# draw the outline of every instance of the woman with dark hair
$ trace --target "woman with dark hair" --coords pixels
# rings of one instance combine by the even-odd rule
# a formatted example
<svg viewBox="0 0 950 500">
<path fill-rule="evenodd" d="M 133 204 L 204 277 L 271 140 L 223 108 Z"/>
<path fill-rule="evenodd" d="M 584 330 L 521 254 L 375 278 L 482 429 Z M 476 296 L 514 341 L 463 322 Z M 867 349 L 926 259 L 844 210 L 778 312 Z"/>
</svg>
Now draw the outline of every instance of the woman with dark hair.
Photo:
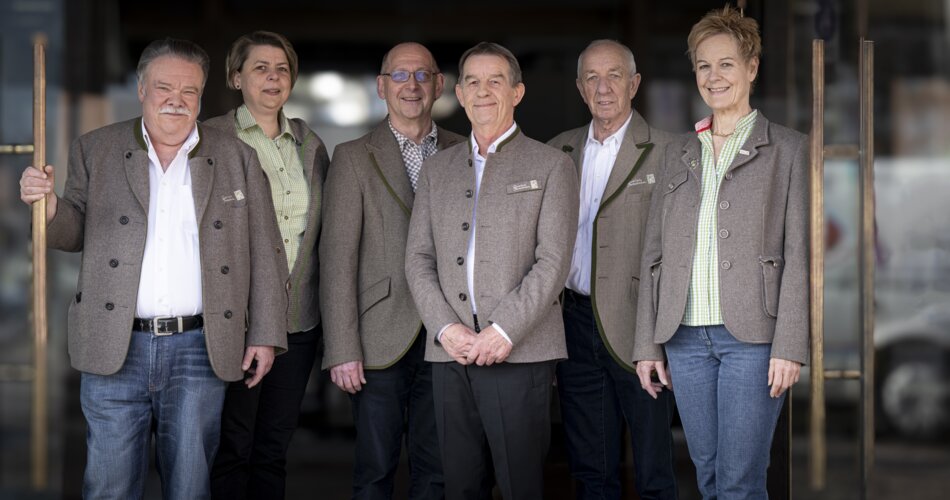
<svg viewBox="0 0 950 500">
<path fill-rule="evenodd" d="M 270 185 L 272 199 L 283 246 L 279 251 L 286 257 L 286 271 L 288 352 L 276 358 L 272 369 L 258 386 L 250 389 L 240 382 L 231 383 L 227 393 L 222 418 L 221 443 L 212 472 L 212 493 L 215 498 L 284 498 L 286 452 L 298 421 L 300 406 L 321 338 L 319 326 L 317 238 L 320 230 L 321 192 L 329 162 L 326 147 L 318 136 L 301 119 L 289 119 L 282 113 L 298 73 L 297 56 L 290 42 L 282 35 L 263 30 L 237 38 L 228 52 L 226 67 L 228 88 L 241 91 L 244 103 L 235 110 L 204 123 L 230 132 L 255 149 Z"/>
<path fill-rule="evenodd" d="M 758 71 L 761 43 L 757 22 L 728 7 L 708 13 L 692 28 L 687 42 L 699 93 L 713 114 L 695 125 L 696 134 L 667 149 L 660 194 L 653 197 L 644 246 L 634 358 L 642 387 L 653 396 L 664 388 L 673 389 L 702 496 L 707 499 L 767 498 L 766 483 L 770 444 L 787 389 L 797 381 L 808 351 L 807 181 L 808 145 L 805 135 L 770 122 L 750 105 L 750 94 Z M 650 378 L 655 371 L 660 383 Z"/>
</svg>

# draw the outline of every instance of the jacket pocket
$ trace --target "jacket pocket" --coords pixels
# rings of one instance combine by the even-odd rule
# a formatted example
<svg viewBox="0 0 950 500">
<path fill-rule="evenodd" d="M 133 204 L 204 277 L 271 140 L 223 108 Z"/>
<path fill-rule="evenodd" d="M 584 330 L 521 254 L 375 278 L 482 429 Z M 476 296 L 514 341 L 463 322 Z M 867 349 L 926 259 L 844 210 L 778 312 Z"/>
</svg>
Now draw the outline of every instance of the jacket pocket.
<svg viewBox="0 0 950 500">
<path fill-rule="evenodd" d="M 658 312 L 659 290 L 661 273 L 662 261 L 658 261 L 650 265 L 650 270 L 652 282 L 652 304 L 654 313 Z"/>
<path fill-rule="evenodd" d="M 390 287 L 391 279 L 387 277 L 371 285 L 359 293 L 358 300 L 358 308 L 359 316 L 362 317 L 364 313 L 372 307 L 377 304 L 390 295 Z"/>
<path fill-rule="evenodd" d="M 784 265 L 784 258 L 780 256 L 760 256 L 759 258 L 762 269 L 763 281 L 763 305 L 765 313 L 770 317 L 776 318 L 779 304 L 779 298 L 782 276 Z"/>
</svg>

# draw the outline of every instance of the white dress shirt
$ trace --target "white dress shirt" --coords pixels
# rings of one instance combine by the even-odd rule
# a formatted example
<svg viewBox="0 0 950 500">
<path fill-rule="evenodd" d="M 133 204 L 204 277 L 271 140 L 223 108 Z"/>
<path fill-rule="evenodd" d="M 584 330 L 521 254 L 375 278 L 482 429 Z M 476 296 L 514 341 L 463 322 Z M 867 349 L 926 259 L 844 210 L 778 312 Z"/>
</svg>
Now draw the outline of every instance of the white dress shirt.
<svg viewBox="0 0 950 500">
<path fill-rule="evenodd" d="M 593 226 L 603 197 L 605 188 L 632 116 L 632 111 L 625 123 L 614 133 L 601 142 L 594 139 L 594 123 L 590 125 L 584 150 L 580 188 L 580 204 L 577 233 L 569 274 L 566 283 L 566 287 L 584 295 L 590 295 L 590 286 Z"/>
<path fill-rule="evenodd" d="M 147 233 L 136 306 L 136 317 L 149 319 L 157 317 L 198 315 L 203 312 L 198 226 L 196 218 L 188 156 L 200 140 L 196 126 L 189 135 L 166 171 L 163 170 L 143 122 L 142 131 L 148 148 L 149 194 Z"/>
<path fill-rule="evenodd" d="M 474 274 L 477 209 L 478 205 L 480 185 L 485 167 L 487 156 L 494 153 L 497 149 L 498 145 L 512 135 L 517 128 L 517 124 L 513 123 L 511 127 L 494 141 L 489 147 L 486 156 L 481 156 L 478 145 L 473 132 L 470 138 L 470 142 L 472 150 L 473 165 L 475 176 L 474 204 L 471 223 L 471 233 L 468 245 L 466 259 L 466 271 L 468 294 L 472 307 L 473 314 L 477 314 L 477 307 L 474 290 Z M 492 325 L 509 343 L 513 343 L 501 326 L 496 323 Z M 439 332 L 436 338 L 441 339 L 442 334 L 449 325 L 445 325 Z"/>
</svg>

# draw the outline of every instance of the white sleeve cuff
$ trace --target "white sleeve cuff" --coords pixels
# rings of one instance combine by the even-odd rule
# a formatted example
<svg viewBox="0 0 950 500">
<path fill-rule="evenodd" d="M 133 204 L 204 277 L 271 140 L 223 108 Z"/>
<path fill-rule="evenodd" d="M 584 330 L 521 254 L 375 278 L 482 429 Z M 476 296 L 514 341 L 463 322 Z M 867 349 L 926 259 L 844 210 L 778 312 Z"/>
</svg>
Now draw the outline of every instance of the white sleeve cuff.
<svg viewBox="0 0 950 500">
<path fill-rule="evenodd" d="M 513 345 L 513 342 L 504 330 L 500 325 L 496 323 L 492 323 L 492 325 L 499 333 L 509 344 Z"/>
<path fill-rule="evenodd" d="M 435 338 L 437 342 L 441 343 L 441 338 L 443 334 L 453 323 L 450 323 L 441 328 L 438 332 Z"/>
</svg>

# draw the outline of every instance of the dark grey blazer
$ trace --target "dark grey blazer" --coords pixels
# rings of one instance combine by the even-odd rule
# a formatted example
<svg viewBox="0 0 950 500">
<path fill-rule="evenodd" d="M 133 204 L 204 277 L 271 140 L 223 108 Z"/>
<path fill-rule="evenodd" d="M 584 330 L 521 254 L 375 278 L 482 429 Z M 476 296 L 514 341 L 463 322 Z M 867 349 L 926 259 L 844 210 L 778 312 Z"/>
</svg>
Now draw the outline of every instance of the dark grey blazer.
<svg viewBox="0 0 950 500">
<path fill-rule="evenodd" d="M 806 135 L 770 122 L 760 113 L 747 140 L 729 168 L 720 186 L 718 206 L 720 297 L 725 327 L 739 340 L 752 343 L 772 343 L 772 357 L 806 363 L 808 355 L 809 314 L 808 217 L 808 143 Z M 693 261 L 701 190 L 702 163 L 700 142 L 694 134 L 667 148 L 663 177 L 652 203 L 644 247 L 642 275 L 650 279 L 641 279 L 634 360 L 663 360 L 662 344 L 673 336 L 684 315 Z"/>
<path fill-rule="evenodd" d="M 287 332 L 294 333 L 310 329 L 320 323 L 319 305 L 318 301 L 319 287 L 318 244 L 321 227 L 321 201 L 324 197 L 324 185 L 329 165 L 329 158 L 325 144 L 307 125 L 302 119 L 289 119 L 290 128 L 298 141 L 298 151 L 310 189 L 310 203 L 308 209 L 308 221 L 294 267 L 287 276 L 286 265 L 282 267 L 288 297 Z M 203 124 L 236 135 L 237 131 L 236 124 L 235 109 L 223 115 L 207 120 Z"/>
<path fill-rule="evenodd" d="M 383 120 L 373 131 L 359 139 L 336 146 L 326 185 L 324 234 L 319 248 L 324 290 L 330 291 L 321 296 L 321 307 L 323 312 L 325 349 L 322 367 L 327 368 L 346 362 L 359 360 L 369 369 L 386 368 L 402 358 L 420 332 L 421 322 L 410 294 L 405 272 L 405 247 L 415 198 L 398 143 L 389 128 L 387 120 Z M 463 141 L 463 137 L 439 127 L 438 146 L 440 150 Z"/>
<path fill-rule="evenodd" d="M 596 326 L 604 344 L 614 360 L 629 371 L 636 371 L 632 361 L 635 328 L 637 321 L 637 301 L 639 290 L 642 245 L 651 198 L 662 169 L 662 159 L 667 144 L 674 138 L 673 134 L 650 127 L 638 112 L 634 111 L 603 193 L 593 230 L 590 292 Z M 590 125 L 564 132 L 547 143 L 569 154 L 576 164 L 578 180 L 582 178 L 584 151 Z"/>
<path fill-rule="evenodd" d="M 70 149 L 65 189 L 48 229 L 48 247 L 83 254 L 77 292 L 68 312 L 68 347 L 72 365 L 80 371 L 104 375 L 116 373 L 125 361 L 135 312 L 148 219 L 149 193 L 148 153 L 141 131 L 141 117 L 95 130 L 76 139 Z M 276 346 L 278 353 L 286 349 L 285 317 L 287 304 L 280 275 L 284 255 L 268 187 L 254 150 L 229 134 L 199 124 L 200 141 L 189 157 L 199 237 L 205 336 L 211 364 L 218 377 L 230 381 L 242 379 L 241 363 L 246 345 Z M 239 189 L 245 198 L 234 196 Z"/>
<path fill-rule="evenodd" d="M 559 298 L 569 269 L 578 215 L 578 187 L 576 171 L 569 157 L 560 151 L 528 138 L 517 129 L 513 136 L 501 143 L 487 159 L 479 192 L 477 219 L 474 283 L 480 324 L 499 323 L 514 344 L 508 362 L 535 362 L 566 358 L 567 354 Z M 413 297 L 427 329 L 426 360 L 445 362 L 454 360 L 433 340 L 443 326 L 458 322 L 473 328 L 473 318 L 468 293 L 465 259 L 470 237 L 469 227 L 474 207 L 474 174 L 470 141 L 465 141 L 426 160 L 418 186 L 406 252 L 406 272 Z"/>
</svg>

